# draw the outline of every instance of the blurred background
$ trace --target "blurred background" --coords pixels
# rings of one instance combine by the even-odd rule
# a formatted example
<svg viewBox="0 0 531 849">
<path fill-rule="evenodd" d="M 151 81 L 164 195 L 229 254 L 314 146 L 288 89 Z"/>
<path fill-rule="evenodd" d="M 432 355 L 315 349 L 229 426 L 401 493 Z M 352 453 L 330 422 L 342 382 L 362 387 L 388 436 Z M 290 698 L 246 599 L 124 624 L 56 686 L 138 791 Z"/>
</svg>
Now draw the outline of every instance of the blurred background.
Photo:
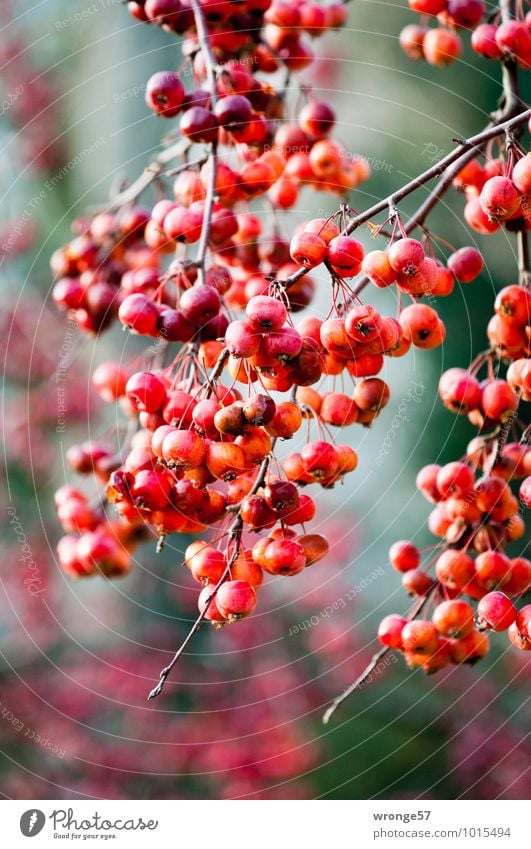
<svg viewBox="0 0 531 849">
<path fill-rule="evenodd" d="M 0 655 L 0 793 L 15 799 L 123 798 L 527 798 L 530 751 L 524 715 L 529 674 L 525 653 L 509 650 L 503 637 L 480 667 L 449 670 L 428 679 L 392 656 L 325 730 L 320 721 L 325 705 L 359 674 L 376 648 L 374 634 L 380 617 L 408 606 L 397 575 L 386 565 L 389 543 L 407 536 L 426 546 L 428 505 L 414 491 L 414 477 L 422 464 L 458 458 L 473 433 L 470 425 L 441 408 L 436 391 L 441 370 L 468 363 L 485 345 L 485 327 L 492 310 L 495 290 L 515 280 L 514 246 L 503 232 L 489 239 L 469 233 L 462 222 L 463 196 L 451 192 L 429 222 L 455 247 L 475 243 L 485 254 L 488 271 L 439 305 L 449 333 L 443 348 L 389 361 L 384 375 L 393 389 L 391 402 L 371 430 L 352 427 L 347 435 L 360 454 L 360 465 L 345 485 L 319 495 L 320 519 L 313 524 L 334 542 L 330 556 L 294 580 L 271 579 L 261 593 L 261 607 L 251 619 L 218 632 L 202 628 L 160 699 L 148 704 L 145 696 L 191 624 L 198 590 L 178 567 L 188 540 L 176 540 L 159 556 L 150 544 L 138 549 L 133 573 L 121 582 L 72 582 L 55 565 L 54 547 L 60 534 L 53 508 L 53 489 L 70 478 L 63 458 L 70 443 L 101 432 L 109 423 L 88 392 L 90 371 L 126 344 L 118 329 L 95 340 L 80 334 L 51 304 L 50 253 L 68 239 L 71 219 L 108 198 L 110 187 L 141 172 L 170 125 L 152 116 L 143 102 L 145 82 L 154 71 L 179 66 L 179 43 L 158 29 L 133 22 L 119 0 L 26 3 L 0 0 L 0 195 L 0 330 L 3 353 L 3 427 Z M 354 0 L 347 28 L 318 41 L 319 60 L 303 77 L 317 97 L 334 103 L 339 117 L 335 137 L 349 150 L 369 158 L 374 176 L 348 199 L 357 211 L 393 190 L 452 150 L 452 140 L 481 130 L 501 93 L 496 67 L 465 50 L 462 60 L 444 71 L 409 62 L 398 47 L 398 32 L 413 19 L 405 1 Z M 337 200 L 308 192 L 286 222 L 286 233 L 301 219 L 335 211 Z M 371 300 L 389 314 L 395 309 L 392 292 L 370 291 Z M 423 198 L 416 196 L 401 208 L 407 213 Z M 395 419 L 400 404 L 403 418 L 398 428 Z M 324 293 L 315 308 L 326 309 Z"/>
</svg>

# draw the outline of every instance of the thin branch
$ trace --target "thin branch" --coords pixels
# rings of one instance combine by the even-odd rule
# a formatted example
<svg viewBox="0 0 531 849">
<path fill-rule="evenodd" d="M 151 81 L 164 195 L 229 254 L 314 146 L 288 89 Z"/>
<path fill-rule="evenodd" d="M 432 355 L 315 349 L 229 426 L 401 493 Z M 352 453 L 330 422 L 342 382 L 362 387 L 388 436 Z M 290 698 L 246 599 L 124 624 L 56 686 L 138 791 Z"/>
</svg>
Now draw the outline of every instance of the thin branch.
<svg viewBox="0 0 531 849">
<path fill-rule="evenodd" d="M 480 152 L 485 143 L 525 123 L 531 116 L 531 109 L 527 109 L 514 116 L 490 125 L 479 133 L 466 140 L 462 140 L 457 148 L 427 170 L 410 181 L 387 197 L 353 218 L 343 230 L 341 235 L 349 235 L 362 225 L 380 213 L 389 209 L 436 177 L 445 174 L 441 181 L 419 209 L 406 228 L 408 232 L 421 224 L 451 183 L 455 176 L 463 166 Z M 287 289 L 308 272 L 304 266 L 281 282 Z M 357 295 L 368 283 L 365 278 L 352 291 Z M 445 173 L 454 163 L 456 168 Z"/>
<path fill-rule="evenodd" d="M 161 671 L 158 684 L 151 691 L 148 696 L 148 701 L 156 698 L 162 691 L 168 676 L 176 664 L 194 635 L 199 629 L 219 589 L 230 573 L 232 566 L 239 555 L 243 525 L 243 520 L 239 511 L 228 532 L 229 540 L 236 540 L 236 546 L 221 576 L 206 603 L 183 642 L 175 653 L 169 664 Z M 264 485 L 270 465 L 277 439 L 273 438 L 270 451 L 261 463 L 258 475 L 247 497 L 254 495 Z"/>
<path fill-rule="evenodd" d="M 135 201 L 141 193 L 164 173 L 165 167 L 171 161 L 185 154 L 191 144 L 187 138 L 182 138 L 174 144 L 160 152 L 151 163 L 147 166 L 143 172 L 133 183 L 111 199 L 105 207 L 103 211 L 110 211 L 118 209 L 128 203 Z"/>
<path fill-rule="evenodd" d="M 348 686 L 344 691 L 335 698 L 324 714 L 322 720 L 323 724 L 327 724 L 336 710 L 350 695 L 361 687 L 368 679 L 380 661 L 389 651 L 389 647 L 384 647 L 373 655 L 370 662 L 360 675 L 356 679 L 353 683 Z M 432 591 L 425 596 L 420 598 L 413 607 L 406 618 L 410 622 L 419 615 L 432 596 Z"/>
</svg>

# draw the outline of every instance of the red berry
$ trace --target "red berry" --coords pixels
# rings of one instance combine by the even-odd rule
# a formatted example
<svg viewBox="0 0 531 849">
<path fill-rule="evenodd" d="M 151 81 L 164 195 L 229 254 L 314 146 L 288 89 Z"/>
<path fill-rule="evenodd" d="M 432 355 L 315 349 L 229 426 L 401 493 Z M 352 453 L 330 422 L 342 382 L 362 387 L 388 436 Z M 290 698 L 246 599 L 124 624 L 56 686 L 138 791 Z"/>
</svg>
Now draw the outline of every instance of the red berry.
<svg viewBox="0 0 531 849">
<path fill-rule="evenodd" d="M 139 293 L 128 295 L 121 304 L 118 313 L 119 320 L 134 333 L 156 337 L 158 334 L 158 322 L 159 312 L 155 304 L 145 295 Z"/>
<path fill-rule="evenodd" d="M 398 650 L 403 650 L 402 637 L 402 631 L 408 620 L 397 614 L 390 614 L 382 620 L 378 628 L 378 638 L 382 645 Z"/>
<path fill-rule="evenodd" d="M 329 135 L 335 123 L 335 114 L 333 110 L 327 103 L 312 101 L 305 105 L 299 114 L 299 124 L 302 130 L 312 138 L 317 139 L 321 139 Z"/>
<path fill-rule="evenodd" d="M 477 612 L 480 626 L 496 631 L 500 631 L 507 630 L 511 624 L 515 621 L 517 613 L 516 609 L 511 601 L 505 593 L 498 591 L 487 593 L 478 603 Z"/>
<path fill-rule="evenodd" d="M 413 652 L 425 655 L 433 654 L 436 650 L 438 645 L 438 633 L 434 624 L 426 620 L 413 620 L 405 625 L 401 633 L 403 648 L 404 651 Z"/>
<path fill-rule="evenodd" d="M 185 90 L 182 82 L 179 76 L 176 72 L 168 71 L 162 71 L 154 74 L 147 82 L 145 98 L 147 105 L 151 108 L 158 114 L 164 117 L 171 118 L 178 114 L 181 109 L 185 95 Z"/>
<path fill-rule="evenodd" d="M 523 505 L 527 508 L 531 508 L 531 476 L 527 476 L 522 482 L 520 486 L 519 493 L 519 498 Z"/>
<path fill-rule="evenodd" d="M 483 269 L 484 265 L 483 257 L 479 251 L 472 247 L 464 247 L 452 254 L 448 259 L 448 266 L 458 281 L 462 283 L 468 283 L 475 279 L 480 274 Z"/>
<path fill-rule="evenodd" d="M 423 46 L 423 50 L 424 56 L 427 62 L 433 65 L 444 67 L 452 63 L 461 55 L 462 49 L 462 43 L 458 35 L 454 32 L 450 30 L 442 28 L 436 28 L 428 30 L 424 39 Z"/>
<path fill-rule="evenodd" d="M 468 465 L 458 462 L 452 462 L 442 467 L 437 474 L 437 487 L 443 499 L 453 496 L 459 498 L 466 498 L 473 488 L 475 481 L 474 473 Z"/>
<path fill-rule="evenodd" d="M 156 375 L 150 372 L 137 372 L 128 379 L 126 386 L 126 395 L 129 401 L 135 410 L 153 413 L 161 409 L 166 399 L 166 387 L 162 380 Z"/>
<path fill-rule="evenodd" d="M 469 634 L 474 628 L 474 612 L 472 606 L 466 602 L 457 599 L 439 603 L 433 612 L 432 617 L 433 622 L 439 633 L 445 636 L 455 638 L 462 638 Z"/>
<path fill-rule="evenodd" d="M 292 238 L 290 245 L 290 254 L 293 260 L 306 268 L 312 268 L 317 266 L 324 260 L 327 253 L 327 246 L 325 241 L 318 235 L 307 231 L 303 231 Z"/>
<path fill-rule="evenodd" d="M 486 181 L 479 196 L 479 202 L 484 213 L 491 219 L 495 221 L 503 221 L 512 216 L 518 209 L 520 205 L 520 195 L 517 189 L 513 183 L 509 178 L 500 176 L 495 176 Z"/>
<path fill-rule="evenodd" d="M 389 553 L 389 558 L 392 566 L 399 572 L 406 572 L 410 570 L 415 569 L 420 565 L 420 553 L 417 547 L 412 543 L 408 541 L 397 541 L 391 547 Z"/>
<path fill-rule="evenodd" d="M 263 569 L 271 574 L 276 575 L 292 576 L 298 573 L 304 569 L 306 565 L 306 556 L 304 548 L 300 543 L 294 540 L 286 539 L 282 540 L 274 540 L 269 543 L 265 549 L 261 563 Z"/>
<path fill-rule="evenodd" d="M 332 239 L 328 244 L 326 253 L 328 261 L 338 275 L 343 278 L 354 276 L 360 272 L 364 253 L 363 246 L 356 240 L 346 236 L 339 235 Z"/>
</svg>

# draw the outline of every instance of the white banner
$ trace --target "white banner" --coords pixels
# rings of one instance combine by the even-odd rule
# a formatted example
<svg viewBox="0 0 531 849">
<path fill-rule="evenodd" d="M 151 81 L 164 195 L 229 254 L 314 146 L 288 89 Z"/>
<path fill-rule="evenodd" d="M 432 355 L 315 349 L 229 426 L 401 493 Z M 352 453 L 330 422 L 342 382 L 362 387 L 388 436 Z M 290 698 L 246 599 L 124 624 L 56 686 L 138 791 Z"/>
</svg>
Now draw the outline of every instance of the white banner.
<svg viewBox="0 0 531 849">
<path fill-rule="evenodd" d="M 296 845 L 305 849 L 340 846 L 349 849 L 388 847 L 467 849 L 482 847 L 523 849 L 530 844 L 528 819 L 525 815 L 526 803 L 514 801 L 310 801 L 178 801 L 137 800 L 133 801 L 36 801 L 31 803 L 20 801 L 3 801 L 0 810 L 2 827 L 0 845 L 6 849 L 17 847 L 40 848 L 78 845 L 113 846 L 119 849 L 130 847 L 159 847 L 163 849 L 271 849 L 282 849 Z"/>
</svg>

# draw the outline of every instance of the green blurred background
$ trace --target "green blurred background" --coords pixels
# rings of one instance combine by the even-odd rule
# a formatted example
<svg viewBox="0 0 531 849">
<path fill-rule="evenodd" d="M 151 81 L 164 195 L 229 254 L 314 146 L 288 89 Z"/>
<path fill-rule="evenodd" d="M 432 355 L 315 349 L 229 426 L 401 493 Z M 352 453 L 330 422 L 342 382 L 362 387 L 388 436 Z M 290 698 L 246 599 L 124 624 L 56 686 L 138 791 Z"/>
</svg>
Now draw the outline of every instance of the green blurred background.
<svg viewBox="0 0 531 849">
<path fill-rule="evenodd" d="M 107 198 L 111 185 L 140 173 L 169 126 L 148 114 L 142 92 L 152 72 L 179 65 L 179 46 L 167 33 L 132 22 L 120 1 L 68 2 L 1 4 L 3 34 L 1 85 L 5 104 L 0 118 L 2 227 L 24 221 L 24 233 L 1 260 L 4 364 L 4 553 L 0 567 L 3 600 L 0 699 L 0 790 L 7 798 L 286 798 L 457 798 L 527 798 L 530 751 L 526 741 L 525 694 L 530 668 L 500 641 L 482 666 L 427 678 L 394 661 L 342 709 L 326 731 L 319 722 L 324 705 L 359 673 L 375 648 L 373 634 L 379 618 L 408 604 L 395 574 L 387 567 L 387 550 L 393 539 L 407 537 L 428 545 L 427 505 L 414 491 L 415 474 L 424 463 L 458 458 L 473 433 L 468 421 L 451 416 L 437 401 L 437 380 L 443 368 L 467 364 L 482 347 L 496 289 L 515 280 L 515 245 L 504 233 L 488 238 L 469 233 L 462 220 L 463 197 L 452 191 L 430 219 L 430 228 L 456 247 L 476 243 L 488 261 L 482 277 L 439 304 L 449 334 L 443 348 L 390 361 L 385 374 L 393 390 L 392 401 L 371 430 L 355 430 L 352 436 L 361 464 L 346 485 L 320 497 L 321 525 L 336 543 L 329 559 L 294 582 L 273 581 L 257 617 L 219 634 L 202 632 L 159 703 L 147 705 L 144 696 L 193 616 L 196 591 L 175 569 L 187 541 L 178 541 L 156 558 L 152 546 L 141 548 L 133 574 L 120 584 L 70 583 L 54 564 L 53 549 L 59 535 L 52 502 L 53 489 L 66 479 L 64 451 L 101 419 L 86 401 L 88 375 L 93 366 L 126 344 L 117 329 L 96 342 L 69 331 L 50 305 L 49 254 L 68 239 L 71 219 Z M 374 175 L 349 200 L 358 211 L 392 191 L 452 149 L 452 140 L 481 130 L 501 93 L 497 66 L 475 57 L 467 46 L 461 61 L 443 71 L 409 61 L 398 47 L 398 32 L 413 19 L 404 1 L 353 0 L 348 28 L 320 40 L 316 68 L 304 74 L 315 96 L 334 103 L 339 117 L 335 136 L 349 150 L 370 158 Z M 41 575 L 43 595 L 30 598 L 24 584 L 21 539 L 8 508 L 12 507 Z M 335 211 L 335 199 L 308 192 L 287 219 L 287 230 L 306 217 Z M 66 343 L 67 433 L 55 433 L 56 377 Z M 391 451 L 382 447 L 399 406 L 405 399 L 408 421 L 394 432 Z M 370 291 L 371 301 L 391 314 L 396 307 L 390 292 Z M 423 189 L 400 208 L 410 213 L 423 197 Z M 421 387 L 419 403 L 408 400 L 413 383 Z M 23 94 L 15 96 L 19 74 L 26 74 Z M 315 306 L 326 311 L 324 285 Z"/>
</svg>

